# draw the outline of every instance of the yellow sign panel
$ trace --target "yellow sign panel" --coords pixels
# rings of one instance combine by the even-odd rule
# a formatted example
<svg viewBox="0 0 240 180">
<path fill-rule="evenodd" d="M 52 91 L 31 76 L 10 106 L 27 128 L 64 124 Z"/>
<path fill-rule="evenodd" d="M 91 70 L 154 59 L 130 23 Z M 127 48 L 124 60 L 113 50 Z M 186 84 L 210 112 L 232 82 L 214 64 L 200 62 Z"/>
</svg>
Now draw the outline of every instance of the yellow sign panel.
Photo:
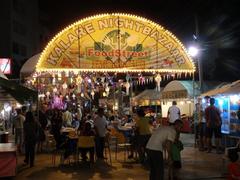
<svg viewBox="0 0 240 180">
<path fill-rule="evenodd" d="M 67 70 L 90 71 L 141 71 L 178 72 L 193 72 L 195 68 L 194 64 L 181 43 L 177 38 L 168 31 L 159 25 L 143 18 L 130 15 L 120 14 L 104 14 L 81 20 L 64 29 L 51 40 L 43 52 L 37 65 L 37 71 L 54 70 Z"/>
</svg>

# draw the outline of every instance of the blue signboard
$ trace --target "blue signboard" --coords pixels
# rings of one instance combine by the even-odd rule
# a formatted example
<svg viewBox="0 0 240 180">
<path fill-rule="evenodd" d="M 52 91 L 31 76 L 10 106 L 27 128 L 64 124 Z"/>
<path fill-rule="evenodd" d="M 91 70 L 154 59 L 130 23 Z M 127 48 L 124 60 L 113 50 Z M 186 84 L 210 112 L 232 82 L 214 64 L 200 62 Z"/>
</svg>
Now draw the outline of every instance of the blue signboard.
<svg viewBox="0 0 240 180">
<path fill-rule="evenodd" d="M 231 136 L 236 136 L 240 137 L 240 107 L 239 109 L 240 105 L 240 103 L 238 99 L 237 101 L 237 97 L 233 96 L 234 97 L 230 97 L 230 132 Z"/>
<path fill-rule="evenodd" d="M 219 109 L 221 113 L 222 124 L 221 128 L 221 132 L 225 134 L 230 134 L 230 121 L 229 104 L 229 98 L 216 98 L 216 100 L 215 104 Z"/>
</svg>

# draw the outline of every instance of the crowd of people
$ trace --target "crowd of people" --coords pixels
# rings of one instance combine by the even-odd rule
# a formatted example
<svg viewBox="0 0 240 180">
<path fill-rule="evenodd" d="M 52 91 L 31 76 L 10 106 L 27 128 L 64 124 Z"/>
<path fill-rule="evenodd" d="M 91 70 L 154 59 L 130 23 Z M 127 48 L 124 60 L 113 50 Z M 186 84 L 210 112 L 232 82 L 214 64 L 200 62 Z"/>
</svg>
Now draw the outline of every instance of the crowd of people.
<svg viewBox="0 0 240 180">
<path fill-rule="evenodd" d="M 148 165 L 150 169 L 150 180 L 156 180 L 163 179 L 164 175 L 164 153 L 167 152 L 168 171 L 168 175 L 172 180 L 182 165 L 180 152 L 183 150 L 183 145 L 179 138 L 180 136 L 180 131 L 183 126 L 181 119 L 181 112 L 174 100 L 172 105 L 168 111 L 168 118 L 169 126 L 159 125 L 153 117 L 146 117 L 145 109 L 139 108 L 133 115 L 113 116 L 106 116 L 104 109 L 100 107 L 96 111 L 88 112 L 84 112 L 83 108 L 61 110 L 57 109 L 50 109 L 46 110 L 42 109 L 35 113 L 28 111 L 24 108 L 16 110 L 16 115 L 13 121 L 13 132 L 15 135 L 15 141 L 19 152 L 25 151 L 25 164 L 30 164 L 30 167 L 34 166 L 35 152 L 36 148 L 38 152 L 42 152 L 44 148 L 43 145 L 46 140 L 46 132 L 52 134 L 56 142 L 56 149 L 65 149 L 64 158 L 67 158 L 77 146 L 77 142 L 68 141 L 68 134 L 63 133 L 63 128 L 72 128 L 78 137 L 94 137 L 93 145 L 79 148 L 83 162 L 87 160 L 87 153 L 89 152 L 90 163 L 94 161 L 94 152 L 99 160 L 104 159 L 104 151 L 106 136 L 112 133 L 113 129 L 124 135 L 125 141 L 131 144 L 131 153 L 128 158 L 134 158 L 133 154 L 136 152 L 139 162 L 144 165 Z M 198 102 L 195 109 L 194 116 L 196 124 L 196 134 L 199 141 L 199 150 L 204 151 L 211 152 L 212 149 L 211 140 L 213 133 L 215 136 L 217 153 L 221 153 L 221 121 L 220 112 L 218 108 L 214 106 L 215 100 L 212 98 L 205 97 L 206 103 Z M 232 162 L 236 162 L 236 158 L 232 158 Z M 129 128 L 122 128 L 124 127 L 131 127 Z"/>
<path fill-rule="evenodd" d="M 201 151 L 205 151 L 209 153 L 212 151 L 212 142 L 213 134 L 215 138 L 216 152 L 220 154 L 223 153 L 223 149 L 221 145 L 221 140 L 222 136 L 221 131 L 221 120 L 220 111 L 215 105 L 215 99 L 210 97 L 206 96 L 203 101 L 199 101 L 195 106 L 194 117 L 196 138 L 198 142 L 200 152 Z"/>
</svg>

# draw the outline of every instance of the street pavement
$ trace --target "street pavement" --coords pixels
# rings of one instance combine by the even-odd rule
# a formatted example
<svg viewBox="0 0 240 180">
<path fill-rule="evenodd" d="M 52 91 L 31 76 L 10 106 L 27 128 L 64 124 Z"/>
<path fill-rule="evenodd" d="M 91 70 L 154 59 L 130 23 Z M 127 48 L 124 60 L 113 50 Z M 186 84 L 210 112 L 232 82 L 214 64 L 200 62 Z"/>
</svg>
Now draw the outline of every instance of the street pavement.
<svg viewBox="0 0 240 180">
<path fill-rule="evenodd" d="M 17 180 L 24 179 L 45 179 L 59 180 L 63 179 L 65 180 L 69 179 L 94 180 L 106 180 L 110 179 L 117 180 L 147 180 L 149 175 L 149 170 L 138 163 L 129 159 L 124 163 L 123 152 L 119 152 L 118 156 L 118 160 L 115 160 L 114 152 L 112 152 L 112 165 L 105 161 L 97 161 L 91 169 L 88 164 L 80 164 L 76 165 L 72 164 L 59 165 L 59 160 L 56 161 L 56 165 L 54 166 L 51 161 L 51 154 L 46 153 L 38 154 L 36 156 L 35 166 L 31 168 L 23 165 L 23 156 L 21 155 L 18 156 L 18 172 L 16 177 L 12 178 Z M 212 179 L 210 180 L 226 179 L 223 174 L 226 172 L 226 168 L 223 164 L 223 159 L 222 161 L 223 154 L 217 154 L 213 151 L 212 153 L 202 152 L 198 151 L 198 149 L 194 148 L 194 144 L 193 140 L 194 136 L 191 134 L 181 134 L 181 139 L 184 145 L 184 149 L 181 154 L 182 156 L 182 169 L 178 173 L 178 179 L 185 180 L 191 180 Z"/>
</svg>

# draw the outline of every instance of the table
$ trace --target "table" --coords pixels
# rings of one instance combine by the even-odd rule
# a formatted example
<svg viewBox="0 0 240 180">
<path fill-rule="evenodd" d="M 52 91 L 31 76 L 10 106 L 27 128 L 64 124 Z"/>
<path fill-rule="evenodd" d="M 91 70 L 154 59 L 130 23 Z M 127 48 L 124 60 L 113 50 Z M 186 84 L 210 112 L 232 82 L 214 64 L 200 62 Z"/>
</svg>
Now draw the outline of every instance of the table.
<svg viewBox="0 0 240 180">
<path fill-rule="evenodd" d="M 0 177 L 7 177 L 14 176 L 16 175 L 17 159 L 16 151 L 16 147 L 14 143 L 0 143 Z"/>
<path fill-rule="evenodd" d="M 9 132 L 2 132 L 1 130 L 0 135 L 0 143 L 8 143 L 8 138 Z"/>
</svg>

